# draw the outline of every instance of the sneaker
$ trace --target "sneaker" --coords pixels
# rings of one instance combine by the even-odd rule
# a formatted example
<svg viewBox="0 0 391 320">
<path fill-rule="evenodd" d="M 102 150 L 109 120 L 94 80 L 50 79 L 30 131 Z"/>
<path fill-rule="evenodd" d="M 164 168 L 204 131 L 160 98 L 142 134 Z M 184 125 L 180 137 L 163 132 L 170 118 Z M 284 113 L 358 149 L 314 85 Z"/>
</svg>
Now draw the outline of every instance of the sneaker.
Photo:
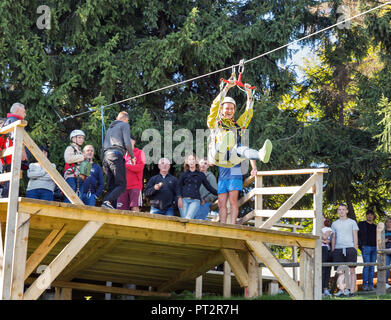
<svg viewBox="0 0 391 320">
<path fill-rule="evenodd" d="M 329 290 L 326 289 L 325 291 L 324 289 L 323 296 L 328 297 L 332 296 L 331 295 L 331 292 L 330 294 Z"/>
<path fill-rule="evenodd" d="M 391 288 L 391 285 L 387 283 L 385 285 L 386 289 L 387 289 Z"/>
<path fill-rule="evenodd" d="M 349 296 L 350 297 L 354 297 L 356 295 L 353 293 L 349 293 L 348 297 Z"/>
<path fill-rule="evenodd" d="M 373 286 L 372 287 L 368 287 L 368 291 L 374 291 L 375 289 Z"/>
<path fill-rule="evenodd" d="M 111 204 L 109 201 L 104 201 L 102 205 L 100 206 L 106 208 L 115 209 Z"/>
<path fill-rule="evenodd" d="M 344 291 L 344 295 L 347 296 L 349 296 L 351 294 L 349 289 L 345 289 Z"/>
<path fill-rule="evenodd" d="M 363 286 L 362 289 L 364 291 L 368 291 L 369 287 L 368 289 L 368 286 Z"/>
<path fill-rule="evenodd" d="M 345 295 L 343 291 L 339 290 L 335 295 L 335 297 L 344 297 Z"/>
<path fill-rule="evenodd" d="M 269 161 L 272 149 L 272 144 L 270 140 L 268 139 L 267 139 L 264 144 L 262 148 L 258 151 L 259 155 L 259 159 L 264 163 L 266 163 Z"/>
</svg>

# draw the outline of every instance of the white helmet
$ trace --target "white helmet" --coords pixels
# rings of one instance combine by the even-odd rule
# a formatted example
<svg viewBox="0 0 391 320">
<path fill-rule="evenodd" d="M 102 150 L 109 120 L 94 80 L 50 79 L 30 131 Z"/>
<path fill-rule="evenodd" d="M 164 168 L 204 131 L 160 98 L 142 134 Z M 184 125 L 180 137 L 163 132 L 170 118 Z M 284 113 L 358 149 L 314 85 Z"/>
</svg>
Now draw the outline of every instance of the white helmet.
<svg viewBox="0 0 391 320">
<path fill-rule="evenodd" d="M 225 97 L 224 100 L 223 100 L 221 105 L 223 105 L 225 103 L 231 103 L 235 105 L 236 108 L 236 103 L 234 99 L 230 97 Z"/>
<path fill-rule="evenodd" d="M 85 138 L 85 133 L 81 130 L 73 130 L 70 135 L 70 139 L 71 141 L 73 137 L 78 136 L 84 136 Z"/>
</svg>

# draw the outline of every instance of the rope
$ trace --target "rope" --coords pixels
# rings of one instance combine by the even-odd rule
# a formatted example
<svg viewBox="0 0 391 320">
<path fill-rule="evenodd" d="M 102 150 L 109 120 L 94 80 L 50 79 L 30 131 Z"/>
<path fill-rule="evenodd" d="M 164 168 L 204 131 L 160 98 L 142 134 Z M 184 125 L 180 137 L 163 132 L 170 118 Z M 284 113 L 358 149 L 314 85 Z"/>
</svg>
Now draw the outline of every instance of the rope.
<svg viewBox="0 0 391 320">
<path fill-rule="evenodd" d="M 218 73 L 237 67 L 241 65 L 241 63 L 246 64 L 253 61 L 287 47 L 324 32 L 337 26 L 345 23 L 367 14 L 380 8 L 391 4 L 391 0 L 387 2 L 373 8 L 367 10 L 361 13 L 334 24 L 330 26 L 320 30 L 281 46 L 262 54 L 249 59 L 243 62 L 236 64 L 214 71 L 205 74 L 186 80 L 176 83 L 157 89 L 143 93 L 138 95 L 105 105 L 100 107 L 102 109 L 118 104 L 125 102 L 143 97 L 148 95 L 162 91 L 194 81 Z M 98 109 L 90 110 L 73 115 L 68 116 L 60 120 L 60 122 L 93 112 L 97 111 Z"/>
</svg>

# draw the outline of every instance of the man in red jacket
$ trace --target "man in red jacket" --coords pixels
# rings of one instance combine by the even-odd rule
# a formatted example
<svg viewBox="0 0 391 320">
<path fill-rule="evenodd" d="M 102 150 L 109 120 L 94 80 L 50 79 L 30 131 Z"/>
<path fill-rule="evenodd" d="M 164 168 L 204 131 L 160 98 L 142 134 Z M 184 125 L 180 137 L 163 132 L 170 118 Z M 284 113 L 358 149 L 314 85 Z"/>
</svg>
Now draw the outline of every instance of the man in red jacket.
<svg viewBox="0 0 391 320">
<path fill-rule="evenodd" d="M 126 171 L 126 177 L 127 185 L 126 190 L 122 193 L 118 199 L 116 208 L 123 210 L 140 211 L 140 207 L 142 206 L 142 200 L 143 178 L 143 171 L 145 164 L 145 153 L 141 150 L 135 147 L 135 140 L 131 135 L 131 141 L 133 149 L 134 156 L 136 160 L 134 165 L 130 156 L 127 152 L 124 157 L 125 161 Z"/>
</svg>

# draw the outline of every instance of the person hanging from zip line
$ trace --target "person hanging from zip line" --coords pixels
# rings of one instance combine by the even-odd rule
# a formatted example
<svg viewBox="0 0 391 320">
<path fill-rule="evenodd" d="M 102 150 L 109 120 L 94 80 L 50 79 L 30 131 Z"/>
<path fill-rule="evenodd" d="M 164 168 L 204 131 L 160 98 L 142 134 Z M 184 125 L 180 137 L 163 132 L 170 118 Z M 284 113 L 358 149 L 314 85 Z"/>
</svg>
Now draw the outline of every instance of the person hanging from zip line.
<svg viewBox="0 0 391 320">
<path fill-rule="evenodd" d="M 258 151 L 250 148 L 241 144 L 241 137 L 244 130 L 248 127 L 253 115 L 253 91 L 255 89 L 248 84 L 241 84 L 241 71 L 237 82 L 234 73 L 229 80 L 225 80 L 226 86 L 221 81 L 221 91 L 217 97 L 213 101 L 207 121 L 208 127 L 211 131 L 208 153 L 208 161 L 219 167 L 218 188 L 218 195 L 219 217 L 221 223 L 225 223 L 236 224 L 239 212 L 238 201 L 239 191 L 243 191 L 243 179 L 241 167 L 241 162 L 248 159 L 252 168 L 251 175 L 255 176 L 257 172 L 256 159 L 266 163 L 269 161 L 272 148 L 272 142 L 267 138 L 262 148 Z M 235 122 L 236 103 L 234 99 L 227 96 L 228 91 L 236 85 L 240 85 L 244 87 L 247 95 L 246 110 Z M 227 222 L 228 211 L 227 204 L 228 200 L 230 203 L 231 219 Z"/>
<path fill-rule="evenodd" d="M 231 168 L 239 164 L 246 159 L 253 160 L 259 160 L 265 163 L 269 161 L 272 148 L 272 144 L 268 138 L 261 149 L 257 151 L 241 144 L 240 142 L 243 132 L 248 126 L 253 116 L 253 90 L 249 84 L 244 85 L 247 96 L 246 109 L 244 113 L 235 122 L 236 103 L 234 99 L 227 96 L 228 91 L 237 84 L 233 74 L 225 86 L 214 100 L 211 107 L 207 122 L 208 127 L 211 131 L 211 140 L 209 145 L 208 160 L 212 163 L 220 167 Z"/>
</svg>

